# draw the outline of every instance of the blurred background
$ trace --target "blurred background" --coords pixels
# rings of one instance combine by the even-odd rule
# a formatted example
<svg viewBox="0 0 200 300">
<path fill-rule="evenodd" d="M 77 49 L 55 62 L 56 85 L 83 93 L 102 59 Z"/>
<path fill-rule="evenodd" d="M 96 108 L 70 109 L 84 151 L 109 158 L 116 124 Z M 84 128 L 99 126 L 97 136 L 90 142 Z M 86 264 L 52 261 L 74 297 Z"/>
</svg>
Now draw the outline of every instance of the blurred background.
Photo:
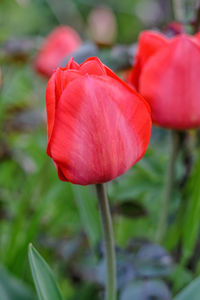
<svg viewBox="0 0 200 300">
<path fill-rule="evenodd" d="M 104 258 L 101 237 L 101 230 L 95 191 L 92 187 L 80 187 L 59 181 L 53 164 L 46 154 L 46 131 L 45 92 L 47 79 L 35 69 L 35 59 L 43 41 L 54 28 L 61 24 L 73 27 L 80 36 L 83 46 L 72 54 L 79 62 L 92 55 L 97 55 L 124 79 L 133 62 L 138 34 L 145 29 L 153 29 L 166 30 L 167 24 L 174 18 L 169 1 L 163 0 L 39 0 L 0 0 L 0 66 L 2 75 L 0 93 L 0 300 L 30 300 L 36 297 L 27 257 L 28 245 L 31 241 L 52 268 L 65 300 L 75 300 L 102 299 L 103 286 L 105 277 Z M 197 175 L 200 170 L 200 153 L 198 147 L 192 160 L 196 162 L 190 173 L 187 185 L 180 189 L 184 172 L 188 173 L 188 162 L 184 154 L 180 155 L 176 173 L 176 184 L 170 209 L 170 221 L 168 233 L 162 245 L 157 243 L 158 225 L 163 187 L 164 175 L 169 154 L 169 131 L 153 127 L 150 145 L 144 158 L 127 173 L 107 185 L 113 219 L 118 260 L 118 280 L 120 300 L 140 299 L 141 291 L 145 291 L 144 299 L 169 299 L 200 273 L 199 250 L 200 189 Z M 177 0 L 178 10 L 177 20 L 187 23 L 195 17 L 195 1 L 185 1 L 184 10 Z M 188 145 L 193 148 L 194 132 L 187 134 Z M 181 211 L 181 198 L 185 201 L 186 209 Z M 66 55 L 61 65 L 65 64 L 71 55 Z M 190 220 L 191 232 L 188 228 L 186 218 Z M 193 205 L 193 210 L 188 208 Z"/>
</svg>

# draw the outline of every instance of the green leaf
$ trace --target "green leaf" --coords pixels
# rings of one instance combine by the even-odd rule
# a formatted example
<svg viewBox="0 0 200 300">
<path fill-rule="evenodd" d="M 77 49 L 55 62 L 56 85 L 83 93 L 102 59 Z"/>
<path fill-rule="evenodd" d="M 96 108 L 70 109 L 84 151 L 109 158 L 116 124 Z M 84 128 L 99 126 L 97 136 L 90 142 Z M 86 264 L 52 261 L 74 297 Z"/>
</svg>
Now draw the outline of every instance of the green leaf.
<svg viewBox="0 0 200 300">
<path fill-rule="evenodd" d="M 187 299 L 194 300 L 199 300 L 200 290 L 200 277 L 199 277 L 194 280 L 185 288 L 173 299 L 176 300 L 189 300 Z"/>
<path fill-rule="evenodd" d="M 170 300 L 171 298 L 170 292 L 167 286 L 163 281 L 159 280 L 149 280 L 143 281 L 139 280 L 126 285 L 121 294 L 120 300 L 141 300 L 155 299 L 166 300 Z"/>
<path fill-rule="evenodd" d="M 200 150 L 198 156 L 196 163 L 195 161 L 195 164 L 194 169 L 190 179 L 188 183 L 187 192 L 188 198 L 188 207 L 185 214 L 185 221 L 183 227 L 183 232 L 182 241 L 183 245 L 184 257 L 183 259 L 188 259 L 191 255 L 198 237 L 199 232 L 200 220 L 200 186 L 199 182 L 200 164 Z"/>
<path fill-rule="evenodd" d="M 122 216 L 129 218 L 136 218 L 143 217 L 147 215 L 147 211 L 144 206 L 140 203 L 136 201 L 132 201 L 130 198 L 130 200 L 126 200 L 119 203 L 114 204 L 112 207 L 112 212 L 117 215 Z"/>
<path fill-rule="evenodd" d="M 17 279 L 7 272 L 4 268 L 0 267 L 0 298 L 4 300 L 25 300 L 29 299 L 30 300 L 34 300 L 35 298 L 31 290 L 21 281 Z"/>
<path fill-rule="evenodd" d="M 29 248 L 29 261 L 34 281 L 38 296 L 39 300 L 62 300 L 62 298 L 51 270 L 45 261 L 40 255 L 36 249 L 30 243 Z"/>
</svg>

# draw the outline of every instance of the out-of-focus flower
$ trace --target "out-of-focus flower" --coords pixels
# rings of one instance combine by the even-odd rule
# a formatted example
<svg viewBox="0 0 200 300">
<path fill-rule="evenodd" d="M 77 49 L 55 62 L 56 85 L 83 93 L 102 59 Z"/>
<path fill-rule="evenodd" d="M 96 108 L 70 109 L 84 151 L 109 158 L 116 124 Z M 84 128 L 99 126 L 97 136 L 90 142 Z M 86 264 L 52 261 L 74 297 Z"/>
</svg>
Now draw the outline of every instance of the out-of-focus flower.
<svg viewBox="0 0 200 300">
<path fill-rule="evenodd" d="M 68 26 L 59 26 L 51 32 L 44 41 L 38 53 L 34 63 L 35 68 L 38 73 L 46 77 L 50 77 L 55 69 L 60 65 L 65 57 L 77 49 L 82 43 L 80 38 L 77 32 L 72 28 Z"/>
<path fill-rule="evenodd" d="M 179 34 L 184 33 L 186 33 L 186 30 L 184 24 L 180 23 L 181 22 L 177 22 L 173 21 L 175 22 L 170 22 L 164 29 L 164 34 L 168 36 L 169 37 L 171 36 L 172 37 Z"/>
<path fill-rule="evenodd" d="M 144 154 L 149 141 L 151 129 L 151 118 L 149 106 L 144 99 L 118 77 L 97 58 L 93 57 L 88 59 L 83 64 L 79 65 L 71 59 L 65 68 L 59 68 L 54 72 L 47 85 L 46 98 L 46 102 L 48 126 L 48 138 L 47 153 L 53 160 L 56 166 L 59 178 L 64 181 L 69 181 L 76 184 L 85 185 L 106 182 L 124 173 L 140 159 Z"/>
<path fill-rule="evenodd" d="M 99 7 L 94 9 L 93 9 L 90 14 L 88 20 L 88 27 L 89 33 L 93 41 L 97 44 L 101 46 L 107 46 L 112 45 L 114 41 L 115 41 L 117 28 L 115 16 L 113 12 L 107 7 Z"/>
<path fill-rule="evenodd" d="M 185 129 L 194 128 L 200 126 L 200 96 L 198 79 L 200 76 L 200 34 L 193 36 L 182 34 L 176 36 L 172 38 L 168 38 L 161 34 L 153 31 L 144 31 L 140 36 L 137 57 L 129 80 L 150 104 L 152 111 L 152 118 L 154 123 L 162 127 L 178 129 Z"/>
</svg>

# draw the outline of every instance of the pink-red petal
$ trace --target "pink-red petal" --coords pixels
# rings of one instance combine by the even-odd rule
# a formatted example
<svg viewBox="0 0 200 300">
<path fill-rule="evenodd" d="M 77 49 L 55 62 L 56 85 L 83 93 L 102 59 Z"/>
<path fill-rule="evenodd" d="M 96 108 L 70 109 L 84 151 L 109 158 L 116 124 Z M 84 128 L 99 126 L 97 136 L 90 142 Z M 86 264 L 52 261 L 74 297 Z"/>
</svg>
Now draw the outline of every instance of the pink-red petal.
<svg viewBox="0 0 200 300">
<path fill-rule="evenodd" d="M 57 105 L 54 127 L 50 142 L 49 150 L 49 154 L 57 165 L 59 176 L 74 183 L 83 185 L 108 181 L 122 174 L 126 171 L 137 161 L 141 158 L 145 151 L 149 141 L 151 126 L 151 120 L 149 112 L 143 101 L 135 94 L 117 81 L 110 77 L 90 76 L 88 75 L 74 80 L 69 83 L 65 89 Z"/>
<path fill-rule="evenodd" d="M 53 30 L 45 40 L 40 49 L 35 61 L 35 67 L 37 71 L 45 76 L 50 77 L 53 72 L 61 63 L 64 58 L 71 53 L 77 49 L 82 43 L 80 38 L 77 32 L 72 28 L 68 26 L 59 26 Z"/>
<path fill-rule="evenodd" d="M 200 49 L 196 43 L 186 35 L 182 35 L 175 38 L 165 47 L 157 53 L 145 64 L 140 77 L 140 92 L 149 103 L 152 109 L 152 115 L 153 121 L 161 126 L 178 129 L 194 128 L 200 126 L 200 102 L 198 78 L 200 78 Z"/>
<path fill-rule="evenodd" d="M 47 124 L 48 138 L 48 142 L 49 142 L 53 129 L 54 125 L 55 115 L 56 102 L 55 81 L 56 73 L 54 73 L 48 82 L 46 90 L 46 102 L 47 120 Z"/>
<path fill-rule="evenodd" d="M 130 82 L 134 85 L 137 90 L 139 89 L 139 82 L 138 80 L 142 69 L 148 60 L 157 52 L 162 48 L 167 45 L 169 41 L 165 36 L 160 33 L 153 31 L 143 31 L 140 35 L 139 39 L 138 54 L 136 58 L 136 61 L 132 70 L 130 77 Z"/>
</svg>

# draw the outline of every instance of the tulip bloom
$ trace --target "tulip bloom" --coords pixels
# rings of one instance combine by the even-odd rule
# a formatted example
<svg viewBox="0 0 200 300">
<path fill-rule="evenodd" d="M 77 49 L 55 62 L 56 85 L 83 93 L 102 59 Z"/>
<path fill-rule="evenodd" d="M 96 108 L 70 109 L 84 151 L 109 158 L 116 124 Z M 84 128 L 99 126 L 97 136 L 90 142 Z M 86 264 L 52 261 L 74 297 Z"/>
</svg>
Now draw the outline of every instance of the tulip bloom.
<svg viewBox="0 0 200 300">
<path fill-rule="evenodd" d="M 40 49 L 35 60 L 35 68 L 38 73 L 46 77 L 50 77 L 55 69 L 60 65 L 65 57 L 77 49 L 81 44 L 81 40 L 77 32 L 72 28 L 68 26 L 59 26 L 50 33 L 50 34 L 45 40 Z"/>
<path fill-rule="evenodd" d="M 79 65 L 71 59 L 65 68 L 58 68 L 53 74 L 48 83 L 46 93 L 46 103 L 48 127 L 48 138 L 47 153 L 53 160 L 56 166 L 59 178 L 64 181 L 69 181 L 76 184 L 84 185 L 101 183 L 106 182 L 124 173 L 140 159 L 144 154 L 150 138 L 151 124 L 151 118 L 149 106 L 141 96 L 119 78 L 97 58 L 91 58 Z"/>
<path fill-rule="evenodd" d="M 144 31 L 139 38 L 139 46 L 135 64 L 130 77 L 130 81 L 148 102 L 151 106 L 153 123 L 163 127 L 175 129 L 185 129 L 200 127 L 200 94 L 198 78 L 200 78 L 200 34 L 193 36 L 182 34 L 176 36 L 172 38 L 168 38 L 161 34 L 151 31 Z"/>
</svg>

